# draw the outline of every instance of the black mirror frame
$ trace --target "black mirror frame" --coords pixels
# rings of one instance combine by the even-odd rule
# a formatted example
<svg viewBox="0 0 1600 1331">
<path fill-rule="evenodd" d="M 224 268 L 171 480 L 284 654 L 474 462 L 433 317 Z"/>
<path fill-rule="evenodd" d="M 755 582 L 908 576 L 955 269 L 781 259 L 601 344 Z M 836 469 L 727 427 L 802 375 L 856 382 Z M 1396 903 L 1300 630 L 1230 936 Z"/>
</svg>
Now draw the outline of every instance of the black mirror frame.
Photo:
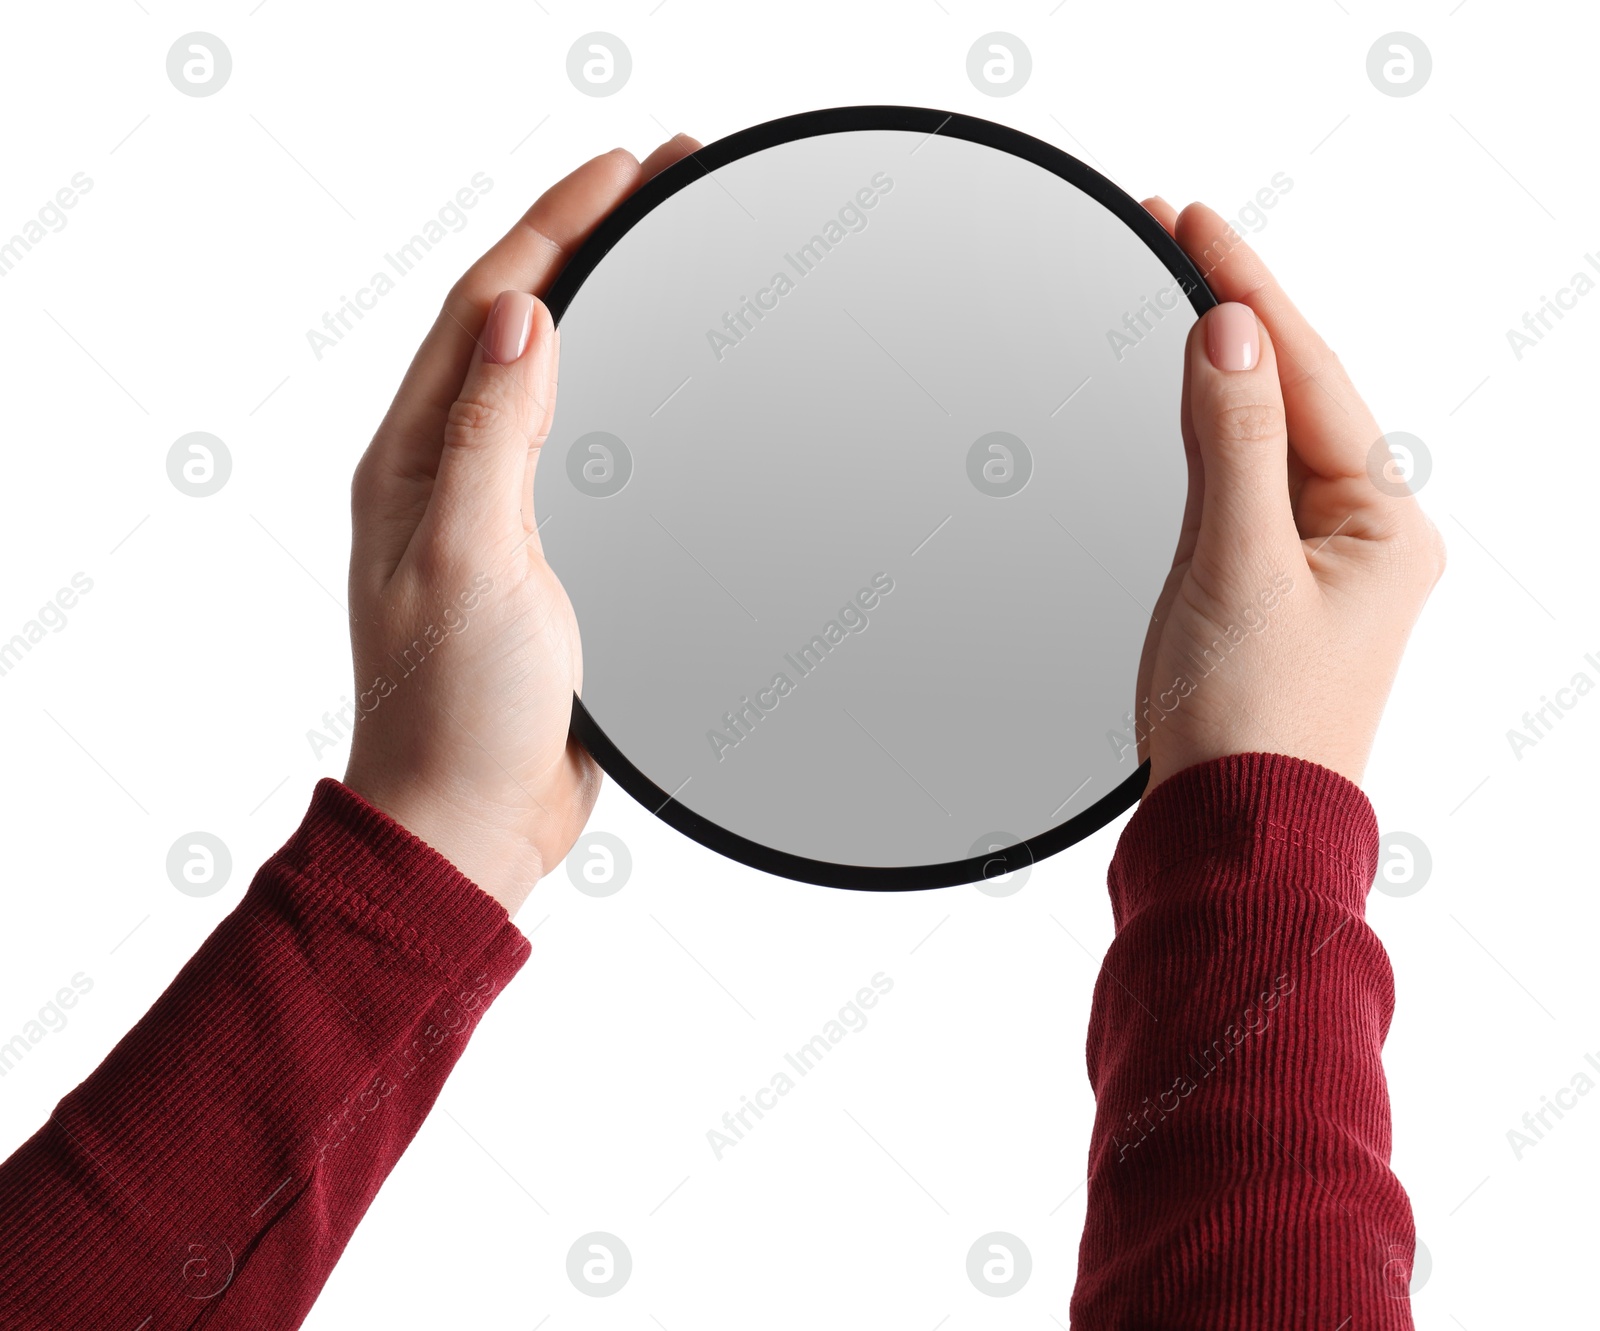
<svg viewBox="0 0 1600 1331">
<path fill-rule="evenodd" d="M 655 176 L 609 214 L 563 268 L 544 299 L 557 325 L 589 274 L 620 239 L 663 201 L 711 172 L 748 155 L 795 140 L 842 132 L 893 130 L 960 138 L 1027 160 L 1059 176 L 1107 208 L 1132 230 L 1171 272 L 1199 316 L 1218 303 L 1202 276 L 1164 228 L 1134 199 L 1096 171 L 1052 145 L 1005 126 L 979 118 L 925 108 L 894 106 L 856 106 L 817 110 L 765 122 L 706 145 Z M 673 828 L 719 854 L 765 872 L 808 883 L 857 891 L 914 891 L 972 883 L 1018 871 L 1081 840 L 1104 827 L 1139 800 L 1149 777 L 1148 761 L 1092 806 L 1044 832 L 985 857 L 918 866 L 890 867 L 846 865 L 790 854 L 745 838 L 692 811 L 652 781 L 625 756 L 575 694 L 569 732 L 626 793 Z"/>
</svg>

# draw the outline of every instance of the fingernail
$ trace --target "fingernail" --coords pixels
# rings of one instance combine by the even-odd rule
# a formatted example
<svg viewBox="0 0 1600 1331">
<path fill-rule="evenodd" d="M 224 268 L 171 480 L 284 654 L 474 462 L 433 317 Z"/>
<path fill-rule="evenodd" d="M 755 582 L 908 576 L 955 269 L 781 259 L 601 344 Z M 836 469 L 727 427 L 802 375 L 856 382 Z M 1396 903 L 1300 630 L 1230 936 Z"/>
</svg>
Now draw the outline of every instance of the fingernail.
<svg viewBox="0 0 1600 1331">
<path fill-rule="evenodd" d="M 1256 317 L 1249 306 L 1229 301 L 1213 309 L 1207 317 L 1206 340 L 1208 356 L 1214 366 L 1220 370 L 1236 372 L 1255 369 L 1260 353 L 1259 331 Z"/>
<path fill-rule="evenodd" d="M 488 318 L 482 340 L 485 360 L 490 363 L 508 364 L 517 360 L 527 348 L 533 319 L 534 297 L 528 292 L 506 291 L 497 296 Z"/>
<path fill-rule="evenodd" d="M 1163 197 L 1158 194 L 1151 196 L 1152 200 L 1164 207 L 1171 208 L 1170 203 Z"/>
</svg>

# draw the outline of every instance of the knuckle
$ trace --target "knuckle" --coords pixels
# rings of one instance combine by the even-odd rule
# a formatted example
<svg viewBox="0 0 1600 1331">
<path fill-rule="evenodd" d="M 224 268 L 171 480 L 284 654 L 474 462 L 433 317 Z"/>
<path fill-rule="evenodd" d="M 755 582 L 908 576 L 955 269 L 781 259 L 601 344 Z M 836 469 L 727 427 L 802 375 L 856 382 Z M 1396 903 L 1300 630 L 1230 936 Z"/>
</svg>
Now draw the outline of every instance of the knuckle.
<svg viewBox="0 0 1600 1331">
<path fill-rule="evenodd" d="M 374 500 L 377 486 L 375 467 L 369 451 L 357 463 L 352 473 L 350 485 L 350 498 L 353 512 L 360 512 Z"/>
<path fill-rule="evenodd" d="M 1414 537 L 1415 561 L 1426 578 L 1429 587 L 1435 586 L 1444 573 L 1448 560 L 1447 547 L 1437 526 L 1424 516 L 1419 516 L 1419 530 Z"/>
<path fill-rule="evenodd" d="M 1284 432 L 1284 415 L 1281 407 L 1273 403 L 1260 401 L 1241 401 L 1222 404 L 1213 417 L 1214 430 L 1219 441 L 1230 444 L 1249 445 L 1260 444 L 1280 438 Z"/>
<path fill-rule="evenodd" d="M 425 538 L 414 542 L 408 552 L 413 571 L 419 584 L 426 587 L 435 587 L 449 583 L 457 574 L 466 556 L 459 533 L 451 524 L 442 524 L 426 533 Z"/>
<path fill-rule="evenodd" d="M 1305 342 L 1298 346 L 1295 355 L 1284 349 L 1278 351 L 1278 369 L 1281 382 L 1286 393 L 1293 393 L 1314 384 L 1324 402 L 1330 397 L 1348 410 L 1361 399 L 1340 356 L 1320 335 L 1311 332 Z"/>
<path fill-rule="evenodd" d="M 1299 358 L 1284 354 L 1280 356 L 1279 365 L 1280 379 L 1286 391 L 1292 392 L 1310 385 L 1318 385 L 1326 388 L 1330 383 L 1337 385 L 1345 379 L 1342 367 L 1331 352 L 1324 349 Z"/>
<path fill-rule="evenodd" d="M 443 300 L 438 318 L 439 325 L 447 329 L 454 337 L 467 341 L 477 336 L 481 331 L 496 293 L 486 292 L 484 280 L 479 277 L 475 266 L 456 281 Z"/>
<path fill-rule="evenodd" d="M 477 450 L 486 446 L 501 432 L 504 420 L 504 411 L 498 405 L 480 398 L 468 399 L 456 400 L 450 408 L 445 421 L 443 441 L 447 449 Z"/>
<path fill-rule="evenodd" d="M 483 301 L 482 283 L 476 265 L 458 278 L 448 291 L 442 304 L 442 313 L 460 318 L 476 312 L 487 313 L 482 307 Z"/>
<path fill-rule="evenodd" d="M 1443 575 L 1447 561 L 1447 552 L 1444 540 L 1437 526 L 1417 509 L 1395 532 L 1389 542 L 1391 570 L 1396 583 L 1417 584 L 1430 591 Z"/>
</svg>

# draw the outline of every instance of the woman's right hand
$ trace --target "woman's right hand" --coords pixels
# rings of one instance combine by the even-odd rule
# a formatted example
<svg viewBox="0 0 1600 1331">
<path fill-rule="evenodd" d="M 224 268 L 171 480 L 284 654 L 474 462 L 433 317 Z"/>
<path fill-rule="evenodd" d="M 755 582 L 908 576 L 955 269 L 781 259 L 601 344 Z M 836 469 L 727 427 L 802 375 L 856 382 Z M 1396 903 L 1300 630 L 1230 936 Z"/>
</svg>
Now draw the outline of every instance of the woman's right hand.
<svg viewBox="0 0 1600 1331">
<path fill-rule="evenodd" d="M 1386 449 L 1371 461 L 1382 433 L 1336 357 L 1297 310 L 1256 255 L 1215 211 L 1196 203 L 1179 212 L 1157 197 L 1144 204 L 1187 252 L 1220 302 L 1191 329 L 1186 356 L 1181 425 L 1189 471 L 1189 493 L 1173 567 L 1157 603 L 1143 653 L 1135 713 L 1141 755 L 1152 763 L 1147 792 L 1186 767 L 1229 754 L 1264 750 L 1314 761 L 1359 784 L 1380 716 L 1413 623 L 1445 566 L 1443 540 L 1387 461 Z"/>
</svg>

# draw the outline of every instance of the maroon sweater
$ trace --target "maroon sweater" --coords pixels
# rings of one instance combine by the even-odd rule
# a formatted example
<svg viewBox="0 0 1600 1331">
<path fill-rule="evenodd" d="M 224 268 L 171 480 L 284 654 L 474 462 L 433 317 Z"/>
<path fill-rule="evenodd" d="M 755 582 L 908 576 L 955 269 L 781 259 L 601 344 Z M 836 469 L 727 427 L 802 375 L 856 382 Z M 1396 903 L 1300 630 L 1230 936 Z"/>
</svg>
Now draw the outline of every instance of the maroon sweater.
<svg viewBox="0 0 1600 1331">
<path fill-rule="evenodd" d="M 291 1328 L 301 1323 L 373 1197 L 421 1124 L 482 1012 L 527 959 L 529 946 L 502 909 L 436 853 L 335 781 L 322 781 L 302 825 L 145 1017 L 0 1170 L 0 1327 L 6 1331 Z M 1077 1331 L 1410 1329 L 1405 1293 L 1414 1240 L 1408 1201 L 1388 1167 L 1391 1125 L 1379 1054 L 1394 1003 L 1390 966 L 1362 914 L 1378 855 L 1376 823 L 1361 791 L 1329 770 L 1280 756 L 1240 755 L 1181 772 L 1152 793 L 1126 827 L 1109 874 L 1117 932 L 1097 984 L 1087 1051 L 1098 1111 L 1089 1158 L 1088 1214 L 1071 1317 Z"/>
</svg>

